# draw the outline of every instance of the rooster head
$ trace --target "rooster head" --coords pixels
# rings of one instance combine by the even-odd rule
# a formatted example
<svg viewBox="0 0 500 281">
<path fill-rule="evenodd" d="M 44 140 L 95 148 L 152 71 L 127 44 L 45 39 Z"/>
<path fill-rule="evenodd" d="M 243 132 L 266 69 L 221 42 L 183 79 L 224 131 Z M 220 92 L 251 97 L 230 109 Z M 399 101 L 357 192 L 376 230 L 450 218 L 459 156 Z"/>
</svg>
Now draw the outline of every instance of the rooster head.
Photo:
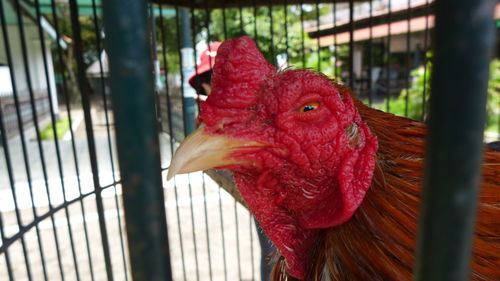
<svg viewBox="0 0 500 281">
<path fill-rule="evenodd" d="M 212 80 L 213 92 L 201 106 L 200 127 L 185 139 L 176 152 L 170 166 L 168 178 L 178 174 L 211 168 L 231 170 L 238 188 L 245 202 L 253 213 L 264 231 L 285 258 L 289 274 L 302 280 L 306 277 L 315 242 L 320 229 L 336 226 L 348 220 L 360 205 L 370 185 L 374 170 L 377 139 L 362 120 L 347 89 L 333 82 L 323 75 L 309 70 L 291 70 L 279 71 L 265 60 L 252 39 L 248 37 L 225 40 L 219 49 L 214 68 Z"/>
</svg>

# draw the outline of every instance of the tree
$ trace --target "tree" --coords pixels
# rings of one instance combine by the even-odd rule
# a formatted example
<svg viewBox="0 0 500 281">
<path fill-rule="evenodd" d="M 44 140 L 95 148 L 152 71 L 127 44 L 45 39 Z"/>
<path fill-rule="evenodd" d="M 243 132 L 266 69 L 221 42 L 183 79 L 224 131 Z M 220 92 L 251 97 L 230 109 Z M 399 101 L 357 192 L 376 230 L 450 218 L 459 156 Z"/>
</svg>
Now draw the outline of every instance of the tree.
<svg viewBox="0 0 500 281">
<path fill-rule="evenodd" d="M 317 10 L 315 6 L 305 5 L 302 10 L 297 6 L 288 6 L 285 12 L 284 6 L 217 9 L 211 10 L 198 9 L 190 11 L 192 25 L 191 29 L 196 43 L 201 41 L 212 42 L 248 35 L 254 39 L 267 60 L 272 63 L 278 54 L 287 54 L 289 64 L 300 67 L 313 68 L 318 68 L 318 59 L 316 45 L 302 29 L 301 18 L 308 20 L 316 19 L 318 10 L 320 16 L 329 12 L 328 5 L 319 5 Z M 178 45 L 176 41 L 178 35 L 175 16 L 172 18 L 156 19 L 158 44 L 159 48 L 158 55 L 163 68 L 163 53 L 161 48 L 167 47 L 167 67 L 171 72 L 176 73 L 180 70 L 178 57 Z M 322 70 L 333 71 L 326 69 L 332 65 L 328 49 L 321 49 L 320 54 L 321 58 L 320 62 Z"/>
</svg>

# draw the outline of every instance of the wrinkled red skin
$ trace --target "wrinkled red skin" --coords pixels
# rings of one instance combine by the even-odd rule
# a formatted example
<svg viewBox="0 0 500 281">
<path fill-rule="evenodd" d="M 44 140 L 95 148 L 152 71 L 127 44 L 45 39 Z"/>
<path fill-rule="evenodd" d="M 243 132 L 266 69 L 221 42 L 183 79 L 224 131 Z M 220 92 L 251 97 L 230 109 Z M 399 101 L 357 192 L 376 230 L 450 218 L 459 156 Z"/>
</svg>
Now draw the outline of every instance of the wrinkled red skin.
<svg viewBox="0 0 500 281">
<path fill-rule="evenodd" d="M 225 41 L 219 49 L 212 81 L 214 90 L 202 107 L 200 120 L 207 124 L 205 131 L 209 134 L 223 134 L 239 140 L 248 140 L 262 142 L 268 146 L 239 149 L 229 157 L 236 159 L 244 159 L 247 164 L 222 167 L 233 171 L 236 184 L 242 196 L 266 233 L 286 259 L 288 274 L 303 280 L 309 270 L 308 265 L 319 229 L 337 226 L 348 220 L 360 205 L 371 182 L 375 165 L 375 155 L 377 148 L 377 141 L 361 118 L 349 95 L 340 93 L 332 82 L 320 74 L 305 70 L 288 70 L 280 73 L 271 65 L 267 63 L 251 38 L 243 37 Z M 309 102 L 319 102 L 318 109 L 300 113 L 301 106 Z M 356 135 L 349 137 L 348 126 L 357 126 Z"/>
</svg>

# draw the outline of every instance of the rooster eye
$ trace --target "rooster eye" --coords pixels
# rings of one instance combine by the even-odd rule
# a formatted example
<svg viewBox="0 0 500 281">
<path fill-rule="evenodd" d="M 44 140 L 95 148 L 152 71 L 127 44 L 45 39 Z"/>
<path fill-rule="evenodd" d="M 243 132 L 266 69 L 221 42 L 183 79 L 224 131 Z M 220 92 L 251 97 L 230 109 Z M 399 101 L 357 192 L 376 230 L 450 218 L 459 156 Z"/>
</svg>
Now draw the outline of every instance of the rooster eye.
<svg viewBox="0 0 500 281">
<path fill-rule="evenodd" d="M 300 107 L 299 111 L 301 112 L 305 112 L 314 110 L 318 108 L 319 107 L 319 103 L 317 102 L 309 102 Z"/>
</svg>

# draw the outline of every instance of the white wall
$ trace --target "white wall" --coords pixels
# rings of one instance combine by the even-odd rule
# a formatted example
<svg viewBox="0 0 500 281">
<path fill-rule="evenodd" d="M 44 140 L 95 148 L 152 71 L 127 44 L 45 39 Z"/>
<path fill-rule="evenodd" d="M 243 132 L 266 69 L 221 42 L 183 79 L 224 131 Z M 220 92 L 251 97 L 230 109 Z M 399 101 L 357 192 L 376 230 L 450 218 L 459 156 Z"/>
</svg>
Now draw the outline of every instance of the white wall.
<svg viewBox="0 0 500 281">
<path fill-rule="evenodd" d="M 38 35 L 38 27 L 32 22 L 24 24 L 24 30 L 26 43 L 27 55 L 26 59 L 28 64 L 30 79 L 32 88 L 35 94 L 42 94 L 46 95 L 49 93 L 47 83 L 40 39 Z M 28 81 L 25 68 L 20 37 L 19 29 L 17 24 L 11 24 L 7 26 L 10 48 L 13 65 L 13 70 L 15 78 L 15 85 L 19 96 L 25 96 L 29 95 L 28 88 Z M 57 114 L 58 109 L 57 92 L 54 75 L 54 70 L 50 45 L 51 41 L 45 33 L 45 42 L 50 90 L 54 109 Z M 7 58 L 5 48 L 5 43 L 3 40 L 3 33 L 0 39 L 0 64 L 7 64 Z"/>
<path fill-rule="evenodd" d="M 6 66 L 0 66 L 0 96 L 3 96 L 10 95 L 11 92 L 12 94 L 12 88 L 10 72 L 8 67 Z M 0 61 L 1 63 L 1 59 Z"/>
</svg>

